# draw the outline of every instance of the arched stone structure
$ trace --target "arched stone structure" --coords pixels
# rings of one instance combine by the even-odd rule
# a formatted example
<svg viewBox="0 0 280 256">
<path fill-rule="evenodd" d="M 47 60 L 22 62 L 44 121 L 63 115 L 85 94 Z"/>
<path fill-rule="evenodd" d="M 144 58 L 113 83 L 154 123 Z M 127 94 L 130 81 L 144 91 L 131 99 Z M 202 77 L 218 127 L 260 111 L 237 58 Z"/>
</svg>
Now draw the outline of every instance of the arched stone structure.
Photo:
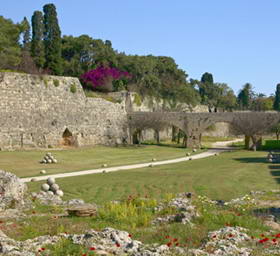
<svg viewBox="0 0 280 256">
<path fill-rule="evenodd" d="M 129 124 L 131 128 L 136 127 L 139 129 L 153 128 L 154 129 L 161 126 L 168 125 L 173 125 L 178 127 L 187 134 L 187 147 L 196 148 L 200 147 L 200 136 L 206 128 L 218 122 L 227 122 L 232 124 L 239 134 L 243 134 L 257 139 L 257 136 L 262 135 L 264 131 L 268 129 L 280 121 L 280 113 L 276 112 L 243 112 L 201 113 L 166 112 L 130 112 L 128 115 Z"/>
</svg>

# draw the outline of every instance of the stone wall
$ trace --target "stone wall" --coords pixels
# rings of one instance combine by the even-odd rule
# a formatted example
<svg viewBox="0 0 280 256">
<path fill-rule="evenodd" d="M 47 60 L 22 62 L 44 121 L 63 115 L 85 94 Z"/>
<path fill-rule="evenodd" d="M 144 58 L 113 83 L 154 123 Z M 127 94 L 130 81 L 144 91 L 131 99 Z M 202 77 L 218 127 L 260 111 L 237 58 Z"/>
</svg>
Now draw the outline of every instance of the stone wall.
<svg viewBox="0 0 280 256">
<path fill-rule="evenodd" d="M 99 98 L 86 98 L 78 78 L 64 77 L 28 75 L 17 73 L 12 73 L 0 72 L 0 150 L 35 147 L 55 147 L 63 145 L 75 145 L 80 146 L 100 144 L 111 144 L 120 143 L 127 139 L 127 118 L 125 107 L 121 104 L 115 104 Z"/>
</svg>

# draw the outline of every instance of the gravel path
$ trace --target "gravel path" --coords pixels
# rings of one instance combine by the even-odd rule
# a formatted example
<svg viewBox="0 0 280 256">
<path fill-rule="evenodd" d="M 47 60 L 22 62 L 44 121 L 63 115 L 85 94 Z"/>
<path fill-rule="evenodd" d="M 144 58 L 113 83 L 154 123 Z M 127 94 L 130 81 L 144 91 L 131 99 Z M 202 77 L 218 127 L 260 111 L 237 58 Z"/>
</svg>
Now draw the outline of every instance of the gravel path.
<svg viewBox="0 0 280 256">
<path fill-rule="evenodd" d="M 225 141 L 217 142 L 212 144 L 212 148 L 205 152 L 190 156 L 168 160 L 159 161 L 137 164 L 129 165 L 113 167 L 80 171 L 66 173 L 46 175 L 42 176 L 38 176 L 25 178 L 21 178 L 22 183 L 23 182 L 30 182 L 32 178 L 37 180 L 35 181 L 45 180 L 49 177 L 58 178 L 70 177 L 83 175 L 100 173 L 107 172 L 113 172 L 122 170 L 126 170 L 140 168 L 148 167 L 152 164 L 154 166 L 168 164 L 176 163 L 190 160 L 190 157 L 192 160 L 199 159 L 209 157 L 222 152 L 232 150 L 234 148 L 226 146 L 231 144 L 233 144 L 232 143 L 241 141 L 244 139 L 237 139 L 235 140 L 229 141 Z"/>
</svg>

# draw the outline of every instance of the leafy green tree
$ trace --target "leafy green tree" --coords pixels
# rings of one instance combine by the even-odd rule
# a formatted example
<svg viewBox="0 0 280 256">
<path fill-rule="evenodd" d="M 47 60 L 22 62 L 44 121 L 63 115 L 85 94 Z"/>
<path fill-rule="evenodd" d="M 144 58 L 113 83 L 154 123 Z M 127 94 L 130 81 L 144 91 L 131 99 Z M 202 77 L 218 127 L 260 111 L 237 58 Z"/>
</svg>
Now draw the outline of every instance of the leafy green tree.
<svg viewBox="0 0 280 256">
<path fill-rule="evenodd" d="M 32 21 L 32 32 L 31 51 L 31 55 L 33 58 L 37 67 L 41 69 L 44 67 L 45 61 L 45 53 L 43 39 L 44 33 L 43 16 L 42 12 L 36 10 L 33 14 L 31 21 Z"/>
<path fill-rule="evenodd" d="M 252 85 L 248 83 L 246 83 L 243 87 L 243 89 L 239 92 L 238 97 L 238 103 L 241 109 L 246 110 L 250 109 L 252 100 L 253 98 L 254 93 L 252 89 Z"/>
<path fill-rule="evenodd" d="M 202 104 L 205 104 L 210 105 L 211 108 L 213 105 L 213 100 L 215 97 L 215 95 L 217 92 L 216 88 L 214 86 L 214 81 L 213 76 L 211 73 L 205 72 L 202 76 L 199 85 L 199 93 L 201 97 Z"/>
<path fill-rule="evenodd" d="M 273 105 L 273 109 L 279 111 L 280 111 L 280 84 L 277 84 L 276 90 L 275 97 Z"/>
<path fill-rule="evenodd" d="M 17 67 L 21 60 L 21 50 L 19 42 L 19 40 L 21 32 L 21 26 L 18 24 L 14 24 L 10 19 L 6 19 L 2 16 L 0 16 L 0 69 L 14 69 Z"/>
<path fill-rule="evenodd" d="M 61 46 L 61 31 L 58 22 L 56 8 L 54 4 L 46 4 L 48 5 L 44 5 L 43 9 L 44 13 L 44 37 L 45 53 L 45 57 L 46 61 L 45 64 L 45 68 L 49 69 L 53 74 L 58 75 L 62 74 L 62 69 Z"/>
</svg>

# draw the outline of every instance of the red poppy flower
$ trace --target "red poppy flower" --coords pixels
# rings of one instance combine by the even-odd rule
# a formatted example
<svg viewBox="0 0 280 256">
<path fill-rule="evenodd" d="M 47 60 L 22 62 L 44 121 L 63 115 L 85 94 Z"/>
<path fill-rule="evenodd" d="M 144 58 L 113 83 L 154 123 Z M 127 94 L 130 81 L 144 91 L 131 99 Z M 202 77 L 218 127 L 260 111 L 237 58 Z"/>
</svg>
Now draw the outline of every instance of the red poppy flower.
<svg viewBox="0 0 280 256">
<path fill-rule="evenodd" d="M 216 238 L 216 235 L 213 235 L 212 238 Z"/>
<path fill-rule="evenodd" d="M 44 249 L 46 248 L 41 248 L 42 251 L 46 250 Z"/>
<path fill-rule="evenodd" d="M 179 243 L 176 243 L 175 246 L 179 246 Z"/>
<path fill-rule="evenodd" d="M 173 242 L 177 242 L 178 240 L 179 239 L 175 238 L 174 237 Z"/>
<path fill-rule="evenodd" d="M 230 234 L 229 233 L 229 237 L 234 237 L 234 235 Z"/>
<path fill-rule="evenodd" d="M 274 242 L 275 244 L 277 241 L 275 238 L 271 240 Z"/>
<path fill-rule="evenodd" d="M 280 238 L 280 233 L 279 233 L 275 235 L 276 238 Z"/>
<path fill-rule="evenodd" d="M 166 244 L 168 247 L 171 247 L 172 243 L 170 242 Z"/>
<path fill-rule="evenodd" d="M 133 236 L 130 234 L 127 236 L 131 238 Z"/>
<path fill-rule="evenodd" d="M 118 243 L 115 244 L 117 245 L 115 246 L 120 247 L 120 244 Z"/>
<path fill-rule="evenodd" d="M 170 236 L 165 236 L 166 239 L 170 239 Z"/>
<path fill-rule="evenodd" d="M 90 247 L 91 252 L 92 251 L 96 250 L 96 248 L 94 247 Z"/>
</svg>

